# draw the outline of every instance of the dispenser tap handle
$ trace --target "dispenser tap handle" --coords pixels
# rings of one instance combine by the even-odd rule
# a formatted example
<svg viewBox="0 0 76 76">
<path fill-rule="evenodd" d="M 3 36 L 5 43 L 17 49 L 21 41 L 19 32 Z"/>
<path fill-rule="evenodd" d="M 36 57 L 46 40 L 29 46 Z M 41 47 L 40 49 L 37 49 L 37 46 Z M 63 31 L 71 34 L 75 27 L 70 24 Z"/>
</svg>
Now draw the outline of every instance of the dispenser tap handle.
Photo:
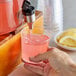
<svg viewBox="0 0 76 76">
<path fill-rule="evenodd" d="M 24 0 L 22 5 L 22 9 L 27 9 L 31 4 L 28 0 Z"/>
</svg>

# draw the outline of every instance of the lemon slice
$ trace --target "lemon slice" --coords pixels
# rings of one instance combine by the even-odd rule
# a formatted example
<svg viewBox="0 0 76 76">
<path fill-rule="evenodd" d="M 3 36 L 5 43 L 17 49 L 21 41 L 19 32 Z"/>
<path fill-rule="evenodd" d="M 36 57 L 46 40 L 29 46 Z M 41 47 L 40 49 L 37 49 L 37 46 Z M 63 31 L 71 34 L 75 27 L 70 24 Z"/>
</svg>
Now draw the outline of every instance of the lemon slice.
<svg viewBox="0 0 76 76">
<path fill-rule="evenodd" d="M 73 36 L 71 37 L 76 38 L 76 28 L 71 28 L 73 29 L 69 29 L 65 31 L 57 37 L 57 41 L 60 42 L 58 41 L 64 37 L 69 36 Z"/>
<path fill-rule="evenodd" d="M 72 36 L 66 36 L 62 38 L 59 40 L 59 43 L 63 45 L 72 47 L 76 47 L 76 38 Z"/>
</svg>

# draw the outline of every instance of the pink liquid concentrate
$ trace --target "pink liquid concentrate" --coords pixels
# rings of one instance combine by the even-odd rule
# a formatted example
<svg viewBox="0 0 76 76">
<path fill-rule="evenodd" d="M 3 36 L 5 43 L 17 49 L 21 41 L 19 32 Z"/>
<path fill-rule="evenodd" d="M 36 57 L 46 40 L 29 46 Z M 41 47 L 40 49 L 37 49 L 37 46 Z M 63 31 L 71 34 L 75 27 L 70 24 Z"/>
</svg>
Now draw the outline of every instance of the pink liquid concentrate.
<svg viewBox="0 0 76 76">
<path fill-rule="evenodd" d="M 33 57 L 39 54 L 46 52 L 48 48 L 49 42 L 49 37 L 45 35 L 25 35 L 27 36 L 23 36 L 22 39 L 22 58 L 25 62 L 29 62 L 29 57 Z"/>
</svg>

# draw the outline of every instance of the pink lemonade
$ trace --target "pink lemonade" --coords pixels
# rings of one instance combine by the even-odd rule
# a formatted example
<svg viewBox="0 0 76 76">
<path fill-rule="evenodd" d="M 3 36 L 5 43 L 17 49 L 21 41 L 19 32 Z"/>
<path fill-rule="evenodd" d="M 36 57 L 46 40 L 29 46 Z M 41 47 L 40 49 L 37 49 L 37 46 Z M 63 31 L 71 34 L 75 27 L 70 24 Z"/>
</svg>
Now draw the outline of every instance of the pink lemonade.
<svg viewBox="0 0 76 76">
<path fill-rule="evenodd" d="M 18 27 L 20 23 L 18 17 L 18 12 L 22 6 L 23 0 L 0 0 L 0 35 L 5 34 L 9 32 L 13 31 Z"/>
<path fill-rule="evenodd" d="M 49 37 L 45 35 L 25 35 L 27 36 L 23 36 L 22 39 L 22 60 L 26 62 L 29 62 L 29 57 L 33 57 L 39 54 L 46 52 L 48 48 L 49 44 Z"/>
</svg>

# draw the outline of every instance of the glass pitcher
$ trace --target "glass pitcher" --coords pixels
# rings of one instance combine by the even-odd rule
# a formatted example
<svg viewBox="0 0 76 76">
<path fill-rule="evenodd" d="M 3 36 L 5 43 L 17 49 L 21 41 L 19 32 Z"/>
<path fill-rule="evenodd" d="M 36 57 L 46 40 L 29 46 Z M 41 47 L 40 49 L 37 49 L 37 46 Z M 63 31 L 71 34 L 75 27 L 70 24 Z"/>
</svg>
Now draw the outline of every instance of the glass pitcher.
<svg viewBox="0 0 76 76">
<path fill-rule="evenodd" d="M 0 35 L 5 34 L 9 32 L 14 31 L 20 24 L 18 17 L 17 17 L 19 9 L 20 9 L 23 2 L 23 0 L 0 0 Z"/>
<path fill-rule="evenodd" d="M 63 31 L 63 11 L 62 0 L 38 0 L 37 5 L 38 3 L 37 8 L 37 9 L 42 11 L 44 15 L 44 24 L 45 28 L 49 33 L 51 31 L 53 35 L 56 35 L 56 33 Z"/>
</svg>

